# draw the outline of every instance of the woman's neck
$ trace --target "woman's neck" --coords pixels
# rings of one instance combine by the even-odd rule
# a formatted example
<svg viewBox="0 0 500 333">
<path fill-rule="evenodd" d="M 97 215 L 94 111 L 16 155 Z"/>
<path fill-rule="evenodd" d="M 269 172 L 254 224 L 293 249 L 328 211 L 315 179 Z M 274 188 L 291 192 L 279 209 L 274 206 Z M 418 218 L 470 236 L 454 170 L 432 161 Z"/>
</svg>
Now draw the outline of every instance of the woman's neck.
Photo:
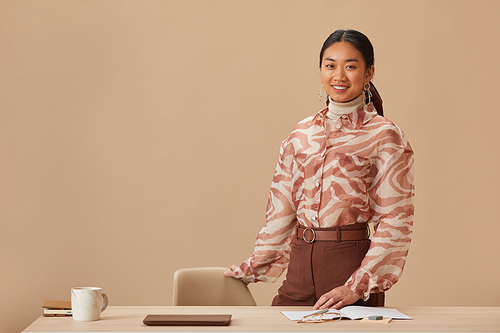
<svg viewBox="0 0 500 333">
<path fill-rule="evenodd" d="M 335 102 L 330 99 L 326 116 L 331 119 L 337 119 L 344 114 L 348 114 L 357 110 L 363 107 L 363 102 L 364 94 L 362 93 L 356 98 L 348 102 L 343 103 L 339 103 Z"/>
<path fill-rule="evenodd" d="M 330 101 L 328 107 L 328 112 L 326 113 L 325 126 L 325 133 L 327 138 L 333 126 L 333 125 L 342 115 L 351 113 L 363 107 L 363 101 L 364 95 L 363 93 L 355 99 L 345 103 L 337 103 L 331 100 Z"/>
</svg>

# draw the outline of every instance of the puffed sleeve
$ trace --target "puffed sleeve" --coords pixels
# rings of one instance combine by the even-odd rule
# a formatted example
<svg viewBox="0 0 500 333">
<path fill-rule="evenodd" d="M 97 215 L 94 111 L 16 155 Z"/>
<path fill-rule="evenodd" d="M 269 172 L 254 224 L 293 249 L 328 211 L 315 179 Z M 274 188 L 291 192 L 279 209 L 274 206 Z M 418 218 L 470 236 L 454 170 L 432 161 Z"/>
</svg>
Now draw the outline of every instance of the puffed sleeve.
<svg viewBox="0 0 500 333">
<path fill-rule="evenodd" d="M 292 241 L 296 224 L 296 211 L 292 199 L 292 178 L 291 171 L 293 160 L 293 146 L 288 144 L 286 139 L 281 145 L 280 150 L 280 155 L 273 178 L 269 194 L 266 215 L 266 224 L 260 231 L 256 240 L 253 255 L 245 261 L 235 270 L 237 278 L 249 282 L 274 282 L 283 272 L 287 268 L 289 260 L 289 254 L 291 249 L 290 245 Z"/>
<path fill-rule="evenodd" d="M 386 291 L 397 282 L 401 275 L 405 264 L 411 240 L 414 210 L 413 200 L 414 198 L 413 167 L 414 156 L 413 151 L 399 128 L 395 127 L 382 132 L 381 136 L 379 153 L 375 159 L 372 183 L 368 191 L 370 203 L 370 212 L 375 231 L 372 239 L 370 248 L 361 264 L 360 268 L 355 271 L 345 285 L 355 292 L 365 301 L 369 298 L 370 293 Z"/>
</svg>

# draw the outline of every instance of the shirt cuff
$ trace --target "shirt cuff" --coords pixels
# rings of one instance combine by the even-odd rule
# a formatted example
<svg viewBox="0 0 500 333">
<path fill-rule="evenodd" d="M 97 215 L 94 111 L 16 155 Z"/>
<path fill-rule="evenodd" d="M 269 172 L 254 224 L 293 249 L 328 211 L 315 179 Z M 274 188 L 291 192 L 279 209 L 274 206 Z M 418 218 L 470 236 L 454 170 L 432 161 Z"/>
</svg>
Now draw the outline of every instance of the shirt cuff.
<svg viewBox="0 0 500 333">
<path fill-rule="evenodd" d="M 349 288 L 359 296 L 363 301 L 367 301 L 369 299 L 370 295 L 372 289 L 376 288 L 376 277 L 372 275 L 369 271 L 367 271 L 362 268 L 360 268 L 353 274 L 345 284 Z"/>
</svg>

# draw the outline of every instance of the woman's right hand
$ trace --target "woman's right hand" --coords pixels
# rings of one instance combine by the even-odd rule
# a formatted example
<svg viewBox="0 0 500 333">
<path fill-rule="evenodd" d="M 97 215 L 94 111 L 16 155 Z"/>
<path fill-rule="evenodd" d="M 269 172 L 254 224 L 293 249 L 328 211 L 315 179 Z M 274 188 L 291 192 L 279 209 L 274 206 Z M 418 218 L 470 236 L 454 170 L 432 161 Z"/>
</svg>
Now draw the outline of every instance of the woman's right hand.
<svg viewBox="0 0 500 333">
<path fill-rule="evenodd" d="M 225 276 L 230 277 L 237 278 L 235 270 L 238 266 L 234 265 L 232 265 L 229 267 L 230 271 L 225 271 L 224 274 Z"/>
<path fill-rule="evenodd" d="M 224 274 L 226 277 L 230 277 L 238 279 L 237 274 L 235 271 L 236 267 L 237 268 L 239 267 L 235 265 L 232 265 L 229 267 L 230 271 L 225 271 Z M 247 286 L 249 283 L 250 282 L 244 281 L 243 281 Z"/>
</svg>

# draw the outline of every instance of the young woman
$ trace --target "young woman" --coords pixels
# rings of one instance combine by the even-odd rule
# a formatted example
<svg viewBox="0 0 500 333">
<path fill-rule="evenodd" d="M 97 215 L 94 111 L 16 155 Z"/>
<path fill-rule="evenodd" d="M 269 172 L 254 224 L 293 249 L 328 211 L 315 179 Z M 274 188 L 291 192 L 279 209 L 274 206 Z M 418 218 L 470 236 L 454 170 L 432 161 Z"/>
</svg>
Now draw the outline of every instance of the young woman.
<svg viewBox="0 0 500 333">
<path fill-rule="evenodd" d="M 371 81 L 374 74 L 374 54 L 372 44 L 364 34 L 353 30 L 337 30 L 326 39 L 320 53 L 320 67 L 322 86 L 328 96 L 326 108 L 300 122 L 281 146 L 279 159 L 270 191 L 265 225 L 258 235 L 253 255 L 239 266 L 232 265 L 225 275 L 249 282 L 273 282 L 288 268 L 286 279 L 273 300 L 272 305 L 313 305 L 315 309 L 338 308 L 351 304 L 370 306 L 384 306 L 384 294 L 401 276 L 410 244 L 413 219 L 413 152 L 403 133 L 394 123 L 383 117 L 381 100 Z M 370 241 L 368 223 L 373 223 L 374 232 Z"/>
</svg>

